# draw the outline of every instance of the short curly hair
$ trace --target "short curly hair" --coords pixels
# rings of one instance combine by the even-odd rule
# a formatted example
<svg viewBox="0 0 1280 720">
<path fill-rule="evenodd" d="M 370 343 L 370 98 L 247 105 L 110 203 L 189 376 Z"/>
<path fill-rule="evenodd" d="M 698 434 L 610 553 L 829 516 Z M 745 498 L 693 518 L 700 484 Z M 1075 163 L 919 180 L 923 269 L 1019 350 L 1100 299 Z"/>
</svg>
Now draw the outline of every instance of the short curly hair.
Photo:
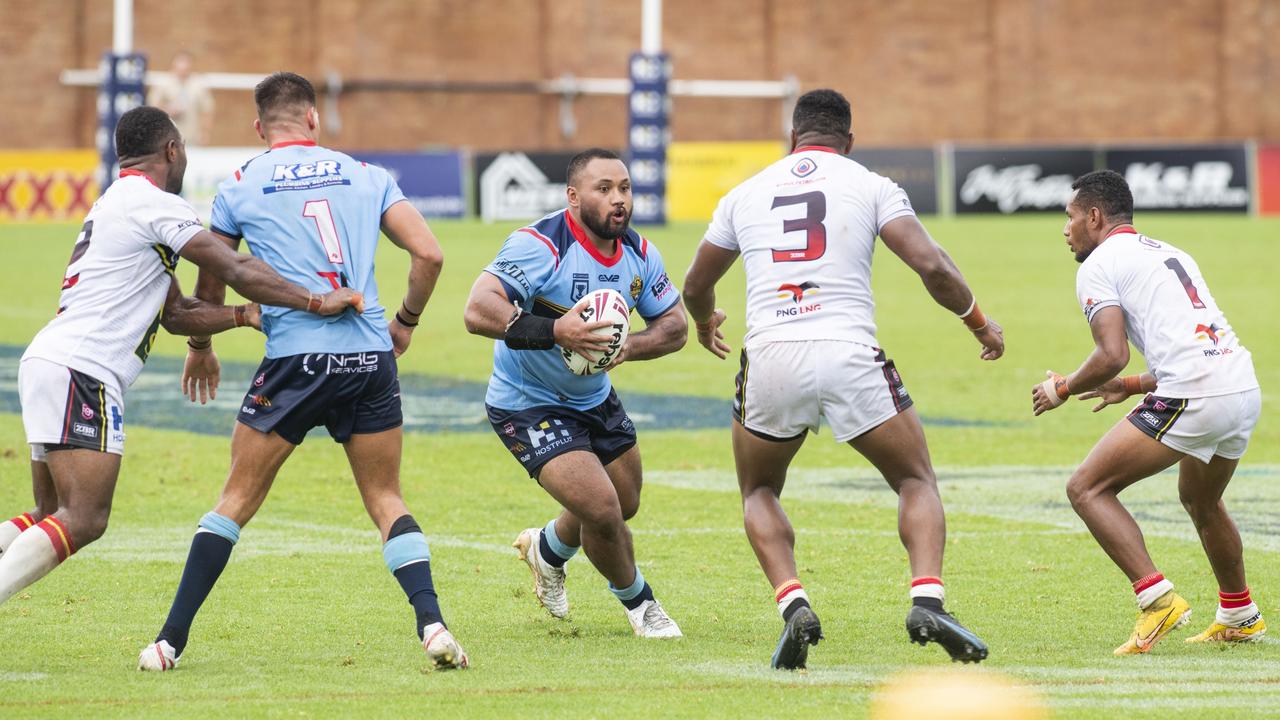
<svg viewBox="0 0 1280 720">
<path fill-rule="evenodd" d="M 143 105 L 132 109 L 123 114 L 118 121 L 115 132 L 116 153 L 119 158 L 135 158 L 148 156 L 161 151 L 170 139 L 180 137 L 179 132 L 167 113 L 156 107 Z"/>
<path fill-rule="evenodd" d="M 1072 190 L 1077 191 L 1073 201 L 1076 205 L 1085 209 L 1097 206 L 1108 220 L 1132 221 L 1134 202 L 1132 193 L 1124 177 L 1114 170 L 1105 169 L 1087 173 L 1077 178 L 1071 185 Z"/>
<path fill-rule="evenodd" d="M 849 102 L 843 95 L 833 89 L 818 89 L 806 93 L 797 100 L 793 113 L 793 128 L 798 136 L 814 134 L 836 138 L 846 137 L 851 129 L 851 110 Z"/>
</svg>

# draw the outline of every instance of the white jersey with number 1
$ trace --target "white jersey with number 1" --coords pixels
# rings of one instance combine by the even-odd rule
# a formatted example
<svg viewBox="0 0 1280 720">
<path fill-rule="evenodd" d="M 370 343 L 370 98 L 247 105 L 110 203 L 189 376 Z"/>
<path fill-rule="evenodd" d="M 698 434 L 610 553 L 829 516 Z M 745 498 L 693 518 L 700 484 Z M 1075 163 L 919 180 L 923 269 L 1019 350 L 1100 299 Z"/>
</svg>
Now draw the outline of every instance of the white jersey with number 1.
<svg viewBox="0 0 1280 720">
<path fill-rule="evenodd" d="M 57 316 L 35 336 L 22 358 L 41 358 L 82 372 L 123 392 L 136 380 L 151 349 L 169 288 L 178 253 L 203 228 L 190 204 L 179 196 L 160 189 L 141 173 L 127 171 L 96 201 L 86 218 L 64 277 Z"/>
<path fill-rule="evenodd" d="M 1123 313 L 1129 338 L 1144 357 L 1158 384 L 1157 395 L 1174 398 L 1204 398 L 1246 391 L 1259 387 L 1249 351 L 1242 345 L 1211 294 L 1195 260 L 1190 255 L 1166 243 L 1136 233 L 1131 227 L 1123 226 L 1106 238 L 1083 262 L 1077 273 L 1077 297 L 1089 322 L 1102 307 L 1118 306 Z"/>
<path fill-rule="evenodd" d="M 777 341 L 844 340 L 875 347 L 874 303 L 871 292 L 871 265 L 875 240 L 883 226 L 894 219 L 915 214 L 905 193 L 895 182 L 826 147 L 803 146 L 739 185 L 720 201 L 704 239 L 717 246 L 740 252 L 747 280 L 747 331 L 744 348 Z"/>
</svg>

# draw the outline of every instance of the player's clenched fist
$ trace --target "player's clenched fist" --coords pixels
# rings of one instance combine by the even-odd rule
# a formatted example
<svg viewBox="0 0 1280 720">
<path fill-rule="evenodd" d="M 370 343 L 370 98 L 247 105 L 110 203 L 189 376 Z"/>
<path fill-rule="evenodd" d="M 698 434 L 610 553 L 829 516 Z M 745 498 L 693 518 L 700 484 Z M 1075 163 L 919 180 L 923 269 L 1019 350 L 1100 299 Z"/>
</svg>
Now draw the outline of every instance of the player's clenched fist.
<svg viewBox="0 0 1280 720">
<path fill-rule="evenodd" d="M 731 350 L 731 347 L 726 343 L 723 333 L 720 328 L 727 318 L 726 313 L 721 309 L 717 308 L 713 312 L 711 317 L 706 322 L 695 322 L 696 334 L 699 343 L 710 352 L 723 360 Z"/>
<path fill-rule="evenodd" d="M 996 360 L 1003 355 L 1005 346 L 1002 327 L 993 320 L 989 319 L 982 329 L 974 331 L 975 337 L 983 347 L 980 357 L 984 360 Z"/>
<path fill-rule="evenodd" d="M 363 313 L 364 303 L 362 294 L 349 288 L 339 288 L 323 295 L 313 294 L 308 307 L 308 311 L 324 316 L 334 315 L 343 312 L 347 307 L 351 307 L 358 313 Z"/>
<path fill-rule="evenodd" d="M 1063 404 L 1070 394 L 1066 378 L 1052 371 L 1046 371 L 1046 380 L 1034 386 L 1032 390 L 1034 415 L 1039 415 Z"/>
</svg>

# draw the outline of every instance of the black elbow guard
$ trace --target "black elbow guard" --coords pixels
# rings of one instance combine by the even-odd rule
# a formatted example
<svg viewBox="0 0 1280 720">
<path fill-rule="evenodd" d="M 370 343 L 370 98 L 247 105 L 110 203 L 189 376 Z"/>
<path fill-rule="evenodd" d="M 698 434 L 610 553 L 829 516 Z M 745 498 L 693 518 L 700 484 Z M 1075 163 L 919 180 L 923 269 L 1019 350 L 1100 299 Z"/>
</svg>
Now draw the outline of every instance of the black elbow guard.
<svg viewBox="0 0 1280 720">
<path fill-rule="evenodd" d="M 550 349 L 555 346 L 554 333 L 554 320 L 525 313 L 520 313 L 507 328 L 504 339 L 507 346 L 514 350 L 543 350 Z"/>
</svg>

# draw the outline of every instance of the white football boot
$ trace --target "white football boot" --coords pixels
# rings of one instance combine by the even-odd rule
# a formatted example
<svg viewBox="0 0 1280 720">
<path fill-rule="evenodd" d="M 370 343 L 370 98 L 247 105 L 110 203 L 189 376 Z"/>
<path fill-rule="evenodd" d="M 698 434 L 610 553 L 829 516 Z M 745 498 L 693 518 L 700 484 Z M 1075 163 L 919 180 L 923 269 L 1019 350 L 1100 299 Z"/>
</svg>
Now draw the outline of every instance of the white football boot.
<svg viewBox="0 0 1280 720">
<path fill-rule="evenodd" d="M 645 600 L 638 608 L 626 610 L 627 616 L 636 635 L 645 638 L 675 638 L 682 637 L 682 633 L 677 625 L 666 612 L 657 600 Z"/>
<path fill-rule="evenodd" d="M 533 575 L 535 592 L 539 601 L 554 618 L 565 618 L 568 612 L 568 605 L 565 584 L 566 570 L 562 567 L 555 567 L 542 560 L 540 553 L 540 538 L 541 528 L 528 528 L 520 533 L 513 545 L 518 551 L 520 559 L 527 563 Z"/>
<path fill-rule="evenodd" d="M 178 659 L 174 649 L 165 639 L 150 644 L 141 651 L 138 663 L 138 669 L 142 671 L 162 672 L 175 669 Z"/>
<path fill-rule="evenodd" d="M 447 629 L 440 623 L 431 623 L 424 628 L 423 638 L 423 646 L 429 658 L 437 669 L 443 670 L 454 669 L 465 669 L 469 667 L 469 658 L 458 642 Z"/>
</svg>

